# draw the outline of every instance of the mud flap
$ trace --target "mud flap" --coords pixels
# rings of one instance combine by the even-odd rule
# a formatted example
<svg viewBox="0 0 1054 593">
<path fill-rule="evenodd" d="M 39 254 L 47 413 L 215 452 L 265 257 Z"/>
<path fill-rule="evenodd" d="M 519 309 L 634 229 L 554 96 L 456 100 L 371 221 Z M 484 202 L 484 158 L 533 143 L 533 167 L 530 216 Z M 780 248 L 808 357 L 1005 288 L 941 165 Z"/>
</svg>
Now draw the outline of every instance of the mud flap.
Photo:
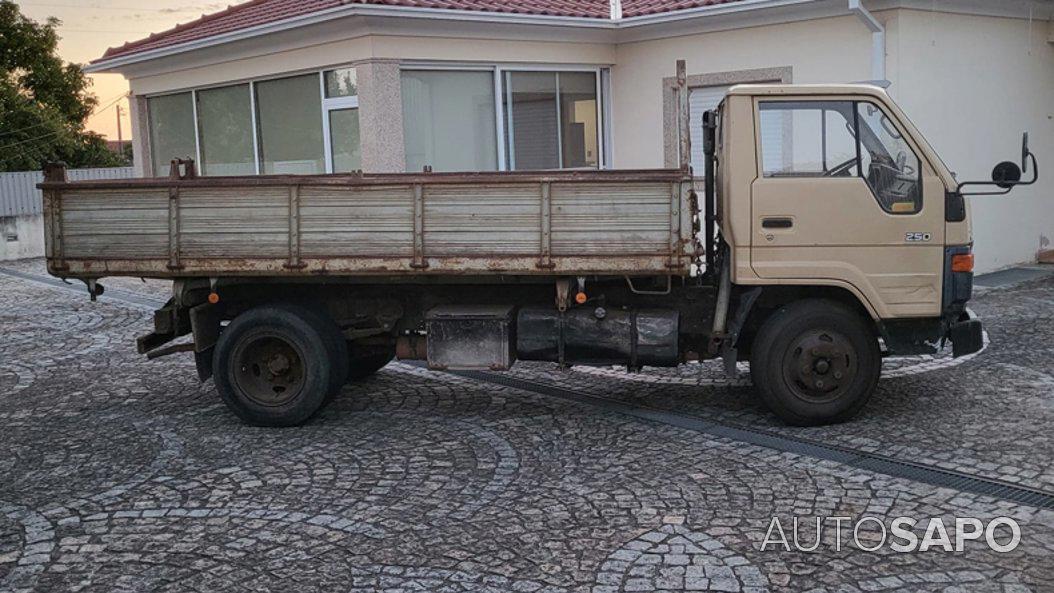
<svg viewBox="0 0 1054 593">
<path fill-rule="evenodd" d="M 211 347 L 203 351 L 194 353 L 195 365 L 200 382 L 204 382 L 213 377 L 213 358 L 214 348 Z"/>
<path fill-rule="evenodd" d="M 983 347 L 983 329 L 982 322 L 978 319 L 967 314 L 964 314 L 965 319 L 961 319 L 950 327 L 949 335 L 953 346 L 953 356 L 957 358 L 979 352 Z"/>
</svg>

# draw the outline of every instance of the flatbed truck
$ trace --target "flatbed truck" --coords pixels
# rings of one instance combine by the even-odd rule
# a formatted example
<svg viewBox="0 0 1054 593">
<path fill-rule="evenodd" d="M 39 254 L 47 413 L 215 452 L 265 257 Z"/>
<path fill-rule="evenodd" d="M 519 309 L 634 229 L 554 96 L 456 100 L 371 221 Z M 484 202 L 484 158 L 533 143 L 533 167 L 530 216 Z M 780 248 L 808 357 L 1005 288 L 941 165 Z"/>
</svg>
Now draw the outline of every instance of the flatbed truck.
<svg viewBox="0 0 1054 593">
<path fill-rule="evenodd" d="M 213 379 L 220 396 L 239 418 L 255 425 L 288 426 L 307 422 L 347 383 L 370 375 L 395 358 L 426 361 L 431 369 L 502 371 L 521 360 L 570 365 L 676 366 L 690 360 L 722 358 L 730 369 L 747 360 L 758 395 L 778 417 L 795 426 L 847 421 L 863 408 L 876 388 L 884 355 L 933 353 L 950 341 L 956 357 L 982 348 L 982 323 L 968 312 L 974 266 L 967 194 L 1004 193 L 1039 178 L 1035 156 L 1023 145 L 1023 164 L 1000 163 L 989 182 L 960 184 L 884 89 L 870 85 L 745 85 L 733 87 L 718 109 L 703 114 L 704 170 L 691 170 L 688 95 L 681 65 L 679 110 L 681 167 L 676 169 L 225 177 L 198 177 L 192 160 L 174 160 L 169 178 L 67 182 L 61 165 L 46 167 L 44 190 L 48 271 L 56 277 L 84 281 L 93 297 L 102 293 L 102 277 L 127 276 L 173 280 L 173 298 L 154 314 L 154 328 L 137 342 L 149 358 L 192 352 L 201 380 Z M 1021 181 L 1031 164 L 1033 180 Z"/>
</svg>

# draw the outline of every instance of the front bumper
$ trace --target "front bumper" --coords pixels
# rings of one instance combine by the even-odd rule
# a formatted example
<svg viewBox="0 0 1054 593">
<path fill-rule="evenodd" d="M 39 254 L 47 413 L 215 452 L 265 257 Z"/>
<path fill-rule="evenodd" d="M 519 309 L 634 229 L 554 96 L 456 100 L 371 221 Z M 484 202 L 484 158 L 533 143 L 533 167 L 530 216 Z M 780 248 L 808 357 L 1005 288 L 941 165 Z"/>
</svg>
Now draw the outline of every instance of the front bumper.
<svg viewBox="0 0 1054 593">
<path fill-rule="evenodd" d="M 980 352 L 984 347 L 984 334 L 982 322 L 968 309 L 958 320 L 950 325 L 948 335 L 953 347 L 953 356 L 957 358 Z"/>
</svg>

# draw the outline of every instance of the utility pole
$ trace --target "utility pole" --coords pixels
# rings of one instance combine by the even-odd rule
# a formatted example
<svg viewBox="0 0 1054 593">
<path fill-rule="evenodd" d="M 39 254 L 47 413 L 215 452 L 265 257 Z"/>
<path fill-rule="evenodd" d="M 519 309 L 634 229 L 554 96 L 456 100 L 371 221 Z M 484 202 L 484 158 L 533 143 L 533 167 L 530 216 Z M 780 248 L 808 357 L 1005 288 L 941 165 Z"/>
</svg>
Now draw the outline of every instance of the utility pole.
<svg viewBox="0 0 1054 593">
<path fill-rule="evenodd" d="M 118 151 L 121 154 L 123 154 L 123 145 L 122 124 L 121 120 L 122 114 L 122 106 L 119 102 L 116 108 L 117 118 Z"/>
</svg>

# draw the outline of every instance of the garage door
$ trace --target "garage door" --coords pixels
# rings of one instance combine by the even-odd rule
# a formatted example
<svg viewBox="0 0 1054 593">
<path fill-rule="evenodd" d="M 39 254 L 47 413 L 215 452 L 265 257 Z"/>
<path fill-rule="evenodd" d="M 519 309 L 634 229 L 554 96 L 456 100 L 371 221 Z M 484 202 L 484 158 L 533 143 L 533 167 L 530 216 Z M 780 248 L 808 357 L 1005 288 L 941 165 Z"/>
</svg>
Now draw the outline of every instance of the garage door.
<svg viewBox="0 0 1054 593">
<path fill-rule="evenodd" d="M 704 167 L 702 119 L 704 111 L 716 109 L 731 87 L 726 86 L 709 86 L 692 88 L 689 95 L 690 107 L 691 160 L 694 176 L 703 177 Z M 784 147 L 776 143 L 770 143 L 774 148 L 764 155 L 766 167 L 771 168 L 777 168 L 782 164 Z M 781 133 L 782 125 L 774 125 L 762 130 L 763 135 Z M 778 113 L 775 117 L 783 117 Z"/>
<path fill-rule="evenodd" d="M 704 153 L 702 120 L 704 111 L 716 109 L 727 93 L 730 87 L 726 86 L 713 86 L 692 88 L 689 95 L 690 111 L 691 161 L 694 173 L 698 178 L 703 176 Z"/>
</svg>

